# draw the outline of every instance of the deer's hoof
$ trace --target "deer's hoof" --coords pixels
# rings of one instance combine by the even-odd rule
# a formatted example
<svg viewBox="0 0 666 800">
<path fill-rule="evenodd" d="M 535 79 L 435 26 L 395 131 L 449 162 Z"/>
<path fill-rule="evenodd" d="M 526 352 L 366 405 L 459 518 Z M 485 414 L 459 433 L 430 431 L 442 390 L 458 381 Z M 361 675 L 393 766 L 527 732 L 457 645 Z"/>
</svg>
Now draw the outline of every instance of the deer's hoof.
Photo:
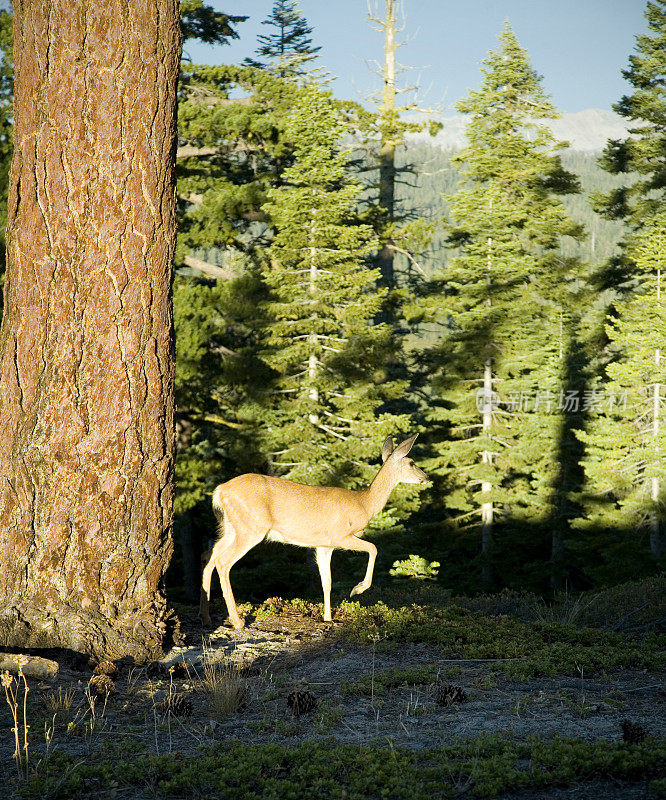
<svg viewBox="0 0 666 800">
<path fill-rule="evenodd" d="M 366 586 L 362 583 L 360 583 L 353 588 L 350 593 L 350 597 L 354 597 L 352 596 L 363 593 L 368 587 Z"/>
</svg>

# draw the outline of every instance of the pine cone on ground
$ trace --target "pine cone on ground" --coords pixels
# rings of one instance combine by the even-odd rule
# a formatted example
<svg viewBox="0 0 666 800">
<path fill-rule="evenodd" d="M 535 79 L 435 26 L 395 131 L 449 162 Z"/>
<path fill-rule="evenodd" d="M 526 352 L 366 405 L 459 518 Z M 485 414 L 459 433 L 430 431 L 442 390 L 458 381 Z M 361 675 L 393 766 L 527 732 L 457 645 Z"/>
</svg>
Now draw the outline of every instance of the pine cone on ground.
<svg viewBox="0 0 666 800">
<path fill-rule="evenodd" d="M 647 736 L 645 729 L 639 724 L 626 719 L 620 723 L 622 728 L 623 738 L 625 742 L 633 744 L 643 742 Z"/>
<path fill-rule="evenodd" d="M 162 662 L 158 661 L 152 661 L 147 665 L 146 670 L 146 675 L 150 678 L 161 678 L 168 677 L 168 671 L 166 666 Z"/>
<path fill-rule="evenodd" d="M 439 705 L 447 707 L 459 703 L 467 702 L 467 695 L 463 689 L 449 684 L 438 684 L 435 689 L 435 700 Z"/>
<path fill-rule="evenodd" d="M 107 674 L 99 674 L 97 675 L 93 675 L 88 684 L 88 690 L 91 697 L 108 697 L 109 694 L 115 691 L 115 684 Z"/>
<path fill-rule="evenodd" d="M 166 696 L 160 704 L 159 710 L 162 715 L 170 714 L 177 717 L 187 717 L 191 716 L 193 709 L 192 702 L 184 695 L 179 693 L 175 693 Z"/>
<path fill-rule="evenodd" d="M 118 671 L 116 664 L 111 661 L 107 660 L 103 660 L 98 663 L 95 667 L 93 671 L 93 675 L 106 675 L 110 677 L 113 677 L 117 675 Z"/>
<path fill-rule="evenodd" d="M 292 712 L 293 716 L 297 717 L 302 714 L 309 713 L 315 710 L 317 706 L 317 701 L 315 697 L 310 691 L 304 690 L 297 690 L 290 693 L 287 698 L 287 704 Z"/>
<path fill-rule="evenodd" d="M 168 672 L 172 678 L 177 679 L 185 679 L 190 677 L 187 664 L 183 661 L 173 663 L 169 668 L 168 666 Z"/>
</svg>

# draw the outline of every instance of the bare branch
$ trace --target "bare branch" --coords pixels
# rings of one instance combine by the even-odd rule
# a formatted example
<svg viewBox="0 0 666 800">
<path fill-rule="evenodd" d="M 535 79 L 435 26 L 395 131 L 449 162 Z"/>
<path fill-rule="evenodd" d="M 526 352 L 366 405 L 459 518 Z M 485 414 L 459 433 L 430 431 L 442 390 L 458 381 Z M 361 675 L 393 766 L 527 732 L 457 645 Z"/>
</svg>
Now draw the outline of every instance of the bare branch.
<svg viewBox="0 0 666 800">
<path fill-rule="evenodd" d="M 222 345 L 219 345 L 211 348 L 211 352 L 235 358 L 240 358 L 240 354 Z"/>
<path fill-rule="evenodd" d="M 179 194 L 178 197 L 180 200 L 196 205 L 201 205 L 203 201 L 203 195 L 200 194 L 190 193 L 190 195 Z"/>
<path fill-rule="evenodd" d="M 232 280 L 238 277 L 237 273 L 227 268 L 204 261 L 188 254 L 183 257 L 183 263 L 187 266 L 215 279 L 226 280 Z"/>
<path fill-rule="evenodd" d="M 407 257 L 412 264 L 417 270 L 424 278 L 428 279 L 428 277 L 420 265 L 408 251 L 401 248 L 392 243 L 388 243 L 387 246 L 394 251 L 402 254 Z"/>
<path fill-rule="evenodd" d="M 191 145 L 184 145 L 177 148 L 176 158 L 180 158 L 197 157 L 202 156 L 215 155 L 219 153 L 220 148 L 216 147 L 198 147 Z"/>
</svg>

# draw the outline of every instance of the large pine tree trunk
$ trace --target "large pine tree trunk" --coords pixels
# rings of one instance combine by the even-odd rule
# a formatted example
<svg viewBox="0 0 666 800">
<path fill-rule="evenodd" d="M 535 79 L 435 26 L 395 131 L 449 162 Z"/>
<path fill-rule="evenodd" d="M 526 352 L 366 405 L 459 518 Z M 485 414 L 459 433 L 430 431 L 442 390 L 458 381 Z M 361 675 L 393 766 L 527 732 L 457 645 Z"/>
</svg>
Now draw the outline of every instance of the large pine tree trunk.
<svg viewBox="0 0 666 800">
<path fill-rule="evenodd" d="M 0 643 L 25 646 L 60 646 L 95 655 L 155 657 L 174 630 L 160 585 L 171 553 L 173 441 L 173 346 L 170 286 L 175 233 L 175 98 L 181 46 L 177 0 L 102 0 L 96 4 L 75 0 L 23 0 L 14 6 L 15 114 L 15 153 L 11 171 L 8 222 L 8 269 L 0 343 L 0 565 Z"/>
</svg>

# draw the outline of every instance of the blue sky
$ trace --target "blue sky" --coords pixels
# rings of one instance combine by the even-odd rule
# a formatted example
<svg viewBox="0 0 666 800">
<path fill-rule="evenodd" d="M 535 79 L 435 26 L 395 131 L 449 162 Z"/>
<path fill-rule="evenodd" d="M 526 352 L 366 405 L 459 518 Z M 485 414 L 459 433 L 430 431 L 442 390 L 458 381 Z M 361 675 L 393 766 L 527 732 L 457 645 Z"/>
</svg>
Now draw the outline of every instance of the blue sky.
<svg viewBox="0 0 666 800">
<path fill-rule="evenodd" d="M 399 51 L 400 62 L 415 68 L 405 73 L 404 82 L 419 82 L 422 105 L 439 107 L 447 115 L 455 114 L 454 103 L 481 82 L 480 66 L 489 49 L 494 48 L 504 20 L 508 18 L 522 46 L 528 51 L 533 67 L 544 77 L 543 84 L 561 112 L 574 112 L 590 108 L 609 109 L 630 87 L 620 74 L 635 46 L 635 35 L 646 31 L 645 0 L 404 0 L 406 28 L 401 37 L 410 39 Z M 337 96 L 360 100 L 381 85 L 366 62 L 382 58 L 382 37 L 367 20 L 367 0 L 300 0 L 300 10 L 312 26 L 314 43 L 321 46 L 319 64 L 337 77 L 332 86 Z M 236 63 L 255 52 L 257 33 L 269 33 L 272 29 L 260 24 L 272 9 L 272 0 L 208 0 L 212 6 L 227 13 L 247 15 L 251 18 L 237 27 L 241 38 L 225 48 L 188 44 L 186 50 L 194 61 L 208 63 Z"/>
</svg>

